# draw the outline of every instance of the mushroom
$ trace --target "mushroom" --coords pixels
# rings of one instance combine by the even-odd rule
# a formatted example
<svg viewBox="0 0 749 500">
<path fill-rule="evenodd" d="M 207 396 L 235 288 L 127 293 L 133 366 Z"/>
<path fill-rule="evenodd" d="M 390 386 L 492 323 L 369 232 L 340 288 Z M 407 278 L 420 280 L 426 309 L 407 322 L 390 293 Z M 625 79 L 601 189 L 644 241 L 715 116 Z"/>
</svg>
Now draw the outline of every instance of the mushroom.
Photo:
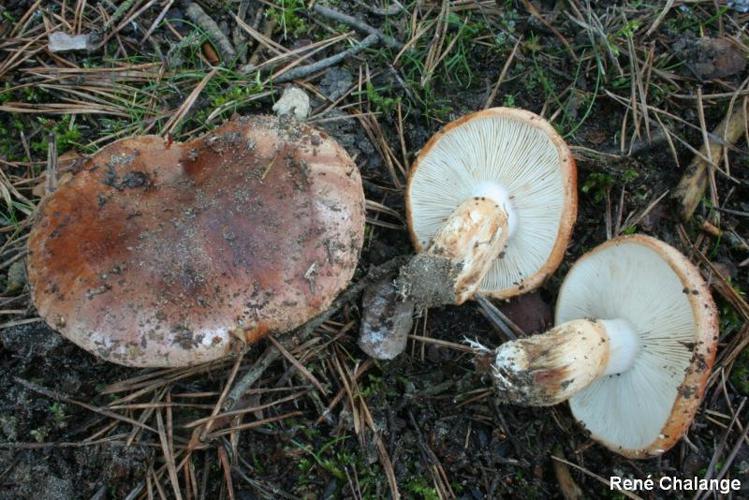
<svg viewBox="0 0 749 500">
<path fill-rule="evenodd" d="M 577 211 L 575 162 L 566 144 L 549 123 L 531 112 L 507 108 L 491 108 L 465 116 L 447 125 L 424 146 L 412 167 L 407 189 L 407 216 L 413 244 L 419 253 L 401 271 L 397 284 L 402 294 L 424 307 L 446 304 L 459 304 L 479 293 L 499 298 L 507 298 L 536 288 L 560 263 L 571 234 Z"/>
<path fill-rule="evenodd" d="M 365 213 L 361 177 L 354 163 L 342 147 L 324 133 L 287 117 L 254 116 L 234 119 L 202 137 L 185 143 L 170 143 L 157 136 L 143 136 L 116 141 L 93 155 L 69 181 L 42 201 L 28 244 L 28 273 L 34 302 L 40 315 L 66 338 L 107 360 L 130 366 L 186 366 L 223 357 L 237 345 L 254 342 L 268 333 L 290 331 L 326 309 L 353 275 L 363 241 Z"/>
<path fill-rule="evenodd" d="M 718 315 L 707 285 L 696 268 L 676 249 L 652 237 L 633 235 L 613 239 L 588 252 L 572 268 L 561 286 L 556 307 L 556 327 L 543 334 L 506 343 L 497 349 L 492 371 L 500 394 L 515 403 L 536 406 L 552 405 L 568 399 L 574 417 L 591 432 L 592 437 L 610 449 L 631 458 L 643 458 L 661 454 L 673 446 L 687 430 L 700 404 L 714 360 L 718 335 Z"/>
<path fill-rule="evenodd" d="M 380 309 L 363 314 L 359 343 L 369 355 L 388 360 L 398 353 L 390 347 L 405 345 L 392 339 L 406 338 L 411 323 L 383 317 L 383 311 L 398 311 L 398 317 L 408 316 L 416 305 L 423 308 L 449 304 L 460 304 L 479 293 L 506 299 L 535 288 L 559 265 L 570 237 L 577 210 L 575 162 L 566 144 L 549 123 L 531 112 L 506 108 L 493 108 L 467 115 L 449 124 L 426 143 L 412 166 L 406 196 L 407 219 L 413 243 L 418 253 L 401 270 L 395 284 L 396 294 L 392 294 L 388 284 L 378 284 L 370 295 L 379 297 Z"/>
</svg>

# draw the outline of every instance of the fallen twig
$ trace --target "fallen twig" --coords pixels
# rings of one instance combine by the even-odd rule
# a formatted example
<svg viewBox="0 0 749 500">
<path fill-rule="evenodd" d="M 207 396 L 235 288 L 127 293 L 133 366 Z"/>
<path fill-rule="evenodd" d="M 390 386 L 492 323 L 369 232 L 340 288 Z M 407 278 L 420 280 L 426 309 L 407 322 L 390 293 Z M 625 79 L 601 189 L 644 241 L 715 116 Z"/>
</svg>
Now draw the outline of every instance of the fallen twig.
<svg viewBox="0 0 749 500">
<path fill-rule="evenodd" d="M 390 36 L 384 34 L 377 29 L 353 17 L 333 9 L 316 4 L 313 8 L 314 12 L 330 19 L 353 27 L 370 35 L 375 35 L 387 46 L 391 48 L 400 49 L 403 47 L 403 43 Z"/>
<path fill-rule="evenodd" d="M 281 356 L 280 352 L 272 344 L 264 351 L 252 367 L 243 376 L 231 390 L 225 400 L 222 410 L 226 412 L 233 410 L 243 394 L 247 391 L 247 389 L 259 379 L 267 368 Z"/>
<path fill-rule="evenodd" d="M 731 114 L 726 116 L 714 130 L 707 142 L 700 149 L 700 154 L 696 155 L 688 166 L 673 195 L 679 201 L 681 217 L 685 220 L 690 219 L 703 196 L 707 185 L 709 169 L 715 167 L 721 159 L 725 149 L 736 142 L 747 130 L 747 116 L 746 103 L 736 107 Z M 709 157 L 712 161 L 712 165 L 705 159 Z"/>
<path fill-rule="evenodd" d="M 584 498 L 583 492 L 574 480 L 566 463 L 560 460 L 552 460 L 553 469 L 562 494 L 565 500 L 578 500 Z M 554 454 L 553 458 L 565 458 L 561 446 L 557 445 L 554 449 Z"/>
<path fill-rule="evenodd" d="M 559 462 L 576 469 L 591 477 L 601 483 L 607 488 L 611 488 L 610 480 L 598 475 L 583 467 L 558 456 L 551 455 L 552 460 Z M 620 490 L 619 492 L 623 495 L 634 500 L 641 500 L 643 498 L 627 490 Z"/>
<path fill-rule="evenodd" d="M 246 62 L 248 47 L 247 39 L 241 27 L 237 24 L 232 31 L 232 40 L 240 61 Z M 240 20 L 244 20 L 246 16 L 250 4 L 250 0 L 241 0 L 236 15 Z M 264 6 L 260 6 L 257 10 L 253 21 L 252 28 L 257 29 L 264 14 Z"/>
<path fill-rule="evenodd" d="M 487 298 L 481 294 L 477 294 L 475 298 L 481 307 L 481 311 L 487 319 L 503 333 L 507 340 L 516 340 L 517 338 L 525 336 L 525 332 L 521 329 L 505 315 Z"/>
<path fill-rule="evenodd" d="M 274 79 L 275 83 L 281 83 L 302 78 L 314 73 L 335 65 L 347 58 L 375 44 L 380 40 L 380 36 L 376 34 L 370 34 L 364 39 L 348 49 L 339 53 L 311 64 L 297 67 L 286 72 Z"/>
<path fill-rule="evenodd" d="M 491 107 L 496 97 L 499 88 L 505 78 L 511 64 L 514 59 L 518 49 L 520 45 L 523 40 L 523 36 L 520 36 L 514 46 L 509 56 L 506 60 L 500 72 L 498 79 L 485 103 L 484 109 Z"/>
<path fill-rule="evenodd" d="M 551 21 L 550 23 L 529 0 L 523 0 L 523 3 L 531 16 L 535 18 L 545 26 L 548 30 L 552 32 L 557 39 L 562 43 L 567 50 L 568 53 L 574 61 L 579 61 L 579 58 L 572 48 L 569 42 L 554 26 Z"/>
<path fill-rule="evenodd" d="M 456 498 L 444 469 L 439 459 L 427 442 L 410 408 L 408 414 L 411 425 L 415 432 L 417 437 L 417 443 L 419 448 L 422 461 L 422 466 L 429 471 L 434 485 L 438 492 L 440 498 L 447 498 L 452 499 Z"/>
<path fill-rule="evenodd" d="M 134 0 L 124 0 L 118 7 L 105 24 L 102 31 L 107 31 L 110 29 L 123 18 L 123 17 L 132 7 L 135 2 Z"/>
<path fill-rule="evenodd" d="M 666 4 L 661 11 L 649 28 L 645 34 L 645 37 L 648 37 L 654 33 L 658 28 L 664 20 L 670 11 L 673 7 L 675 0 L 667 0 Z"/>
<path fill-rule="evenodd" d="M 204 77 L 180 106 L 178 109 L 164 126 L 162 134 L 166 137 L 174 132 L 187 114 L 207 84 L 216 74 L 219 68 L 215 66 L 215 68 L 204 76 Z"/>
<path fill-rule="evenodd" d="M 55 134 L 51 131 L 48 136 L 48 153 L 46 171 L 45 194 L 50 194 L 57 189 L 57 165 L 58 159 Z"/>
<path fill-rule="evenodd" d="M 141 39 L 141 43 L 144 43 L 151 35 L 155 29 L 159 26 L 161 22 L 165 17 L 175 0 L 168 0 L 167 4 L 163 7 L 160 13 L 152 23 L 144 35 Z"/>
<path fill-rule="evenodd" d="M 14 377 L 14 381 L 29 390 L 42 395 L 50 399 L 81 407 L 92 412 L 130 424 L 158 434 L 158 431 L 152 427 L 120 414 L 109 410 L 91 405 L 90 404 L 75 400 L 68 396 L 59 392 L 51 390 L 19 377 Z"/>
<path fill-rule="evenodd" d="M 356 4 L 373 14 L 381 16 L 390 16 L 398 14 L 406 10 L 401 3 L 395 0 L 394 3 L 386 7 L 377 7 L 373 6 L 362 0 L 353 0 Z"/>
<path fill-rule="evenodd" d="M 216 23 L 197 3 L 191 2 L 186 10 L 187 16 L 197 25 L 206 32 L 208 36 L 215 44 L 221 55 L 222 60 L 225 64 L 236 57 L 236 52 L 232 44 L 220 29 Z"/>
</svg>

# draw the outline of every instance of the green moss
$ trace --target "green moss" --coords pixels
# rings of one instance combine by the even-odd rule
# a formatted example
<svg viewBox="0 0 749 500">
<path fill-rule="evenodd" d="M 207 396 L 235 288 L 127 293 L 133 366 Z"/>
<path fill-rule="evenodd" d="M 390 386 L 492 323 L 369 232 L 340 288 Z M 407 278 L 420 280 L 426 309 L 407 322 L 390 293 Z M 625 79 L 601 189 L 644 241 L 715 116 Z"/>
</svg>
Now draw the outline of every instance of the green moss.
<svg viewBox="0 0 749 500">
<path fill-rule="evenodd" d="M 586 194 L 591 194 L 596 202 L 600 202 L 604 197 L 606 192 L 614 183 L 614 178 L 609 174 L 601 172 L 592 172 L 587 178 L 581 187 L 581 191 Z"/>
<path fill-rule="evenodd" d="M 52 415 L 52 419 L 54 422 L 57 428 L 65 428 L 67 425 L 66 405 L 59 402 L 54 402 L 50 407 L 50 411 Z"/>
<path fill-rule="evenodd" d="M 295 485 L 295 491 L 302 491 L 308 486 L 313 484 L 326 474 L 337 478 L 339 490 L 348 482 L 347 474 L 356 476 L 358 486 L 363 498 L 377 498 L 375 493 L 383 487 L 384 476 L 381 469 L 377 465 L 373 466 L 366 456 L 366 452 L 354 441 L 344 435 L 322 442 L 318 439 L 314 439 L 304 442 L 292 439 L 293 449 L 288 451 L 290 456 L 296 456 L 296 467 L 300 474 Z M 299 457 L 299 449 L 303 452 L 303 456 Z"/>
<path fill-rule="evenodd" d="M 371 81 L 367 81 L 366 90 L 366 96 L 370 103 L 374 104 L 377 110 L 386 113 L 390 113 L 394 111 L 401 99 L 400 97 L 387 97 L 380 93 L 380 90 L 374 87 Z"/>
<path fill-rule="evenodd" d="M 440 498 L 436 489 L 428 483 L 424 477 L 419 476 L 411 479 L 406 483 L 406 492 L 411 493 L 415 498 L 419 498 L 425 500 L 437 500 Z"/>
<path fill-rule="evenodd" d="M 516 101 L 515 95 L 513 94 L 506 94 L 503 98 L 502 106 L 507 107 L 513 107 L 513 108 L 517 106 Z"/>
<path fill-rule="evenodd" d="M 48 149 L 48 135 L 50 133 L 54 134 L 58 155 L 80 146 L 81 133 L 75 120 L 74 115 L 67 115 L 59 119 L 49 119 L 42 117 L 38 117 L 38 123 L 49 133 L 39 135 L 39 138 L 31 143 L 31 149 L 42 156 L 46 156 Z"/>
<path fill-rule="evenodd" d="M 29 433 L 33 438 L 36 442 L 41 443 L 45 442 L 49 433 L 49 428 L 46 426 L 41 426 L 41 427 L 31 430 Z"/>
<path fill-rule="evenodd" d="M 745 348 L 734 363 L 730 376 L 730 380 L 737 390 L 745 396 L 749 396 L 749 348 Z"/>
<path fill-rule="evenodd" d="M 284 39 L 290 36 L 297 37 L 307 33 L 309 28 L 303 14 L 305 10 L 305 5 L 303 0 L 275 0 L 275 6 L 270 8 L 267 15 L 277 23 L 282 29 Z"/>
</svg>

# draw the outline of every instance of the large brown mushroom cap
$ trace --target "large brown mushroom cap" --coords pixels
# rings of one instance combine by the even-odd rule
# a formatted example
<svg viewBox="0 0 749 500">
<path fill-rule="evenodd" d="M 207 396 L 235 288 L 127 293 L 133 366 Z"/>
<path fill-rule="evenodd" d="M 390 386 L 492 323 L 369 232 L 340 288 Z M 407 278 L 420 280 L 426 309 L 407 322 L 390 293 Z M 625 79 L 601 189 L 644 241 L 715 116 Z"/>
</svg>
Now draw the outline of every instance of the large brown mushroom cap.
<svg viewBox="0 0 749 500">
<path fill-rule="evenodd" d="M 292 120 L 261 116 L 236 119 L 192 142 L 167 144 L 155 135 L 117 141 L 96 153 L 72 179 L 43 201 L 29 239 L 29 279 L 38 313 L 56 330 L 83 348 L 113 362 L 131 366 L 185 366 L 226 356 L 236 338 L 252 343 L 266 333 L 289 331 L 327 308 L 353 275 L 363 240 L 365 214 L 361 177 L 354 163 L 341 146 L 321 132 Z"/>
</svg>

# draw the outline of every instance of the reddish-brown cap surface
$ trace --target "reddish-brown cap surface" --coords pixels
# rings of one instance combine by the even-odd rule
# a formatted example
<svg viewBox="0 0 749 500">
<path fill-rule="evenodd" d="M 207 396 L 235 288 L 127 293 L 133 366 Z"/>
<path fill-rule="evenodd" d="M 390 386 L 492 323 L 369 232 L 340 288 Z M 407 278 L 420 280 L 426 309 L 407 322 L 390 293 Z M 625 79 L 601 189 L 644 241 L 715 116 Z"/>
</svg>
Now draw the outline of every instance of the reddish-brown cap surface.
<svg viewBox="0 0 749 500">
<path fill-rule="evenodd" d="M 298 326 L 325 309 L 353 275 L 363 239 L 364 221 L 364 198 L 358 169 L 341 146 L 321 132 L 294 121 L 263 116 L 237 119 L 194 141 L 168 145 L 156 135 L 121 140 L 102 149 L 68 182 L 43 201 L 29 240 L 29 279 L 38 313 L 55 329 L 80 346 L 108 360 L 131 366 L 184 366 L 218 358 L 227 354 L 236 338 L 251 342 L 270 332 L 283 332 Z"/>
</svg>

